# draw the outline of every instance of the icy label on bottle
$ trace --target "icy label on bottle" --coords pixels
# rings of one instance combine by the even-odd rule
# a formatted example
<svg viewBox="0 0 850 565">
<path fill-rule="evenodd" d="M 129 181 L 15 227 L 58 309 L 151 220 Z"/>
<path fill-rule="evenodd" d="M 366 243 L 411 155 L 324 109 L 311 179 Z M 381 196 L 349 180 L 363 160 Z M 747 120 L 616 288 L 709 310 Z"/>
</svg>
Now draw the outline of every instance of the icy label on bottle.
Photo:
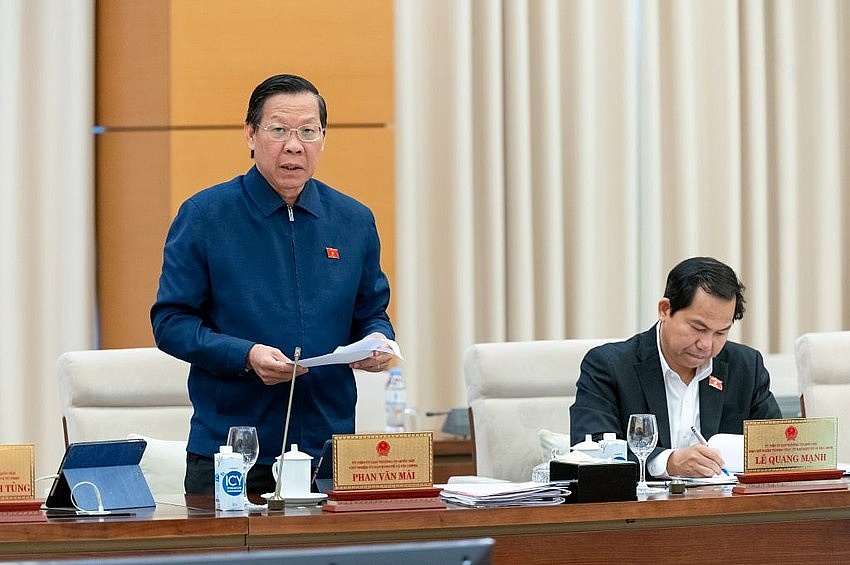
<svg viewBox="0 0 850 565">
<path fill-rule="evenodd" d="M 243 489 L 243 474 L 237 470 L 232 470 L 222 475 L 221 480 L 221 487 L 224 493 L 230 496 L 241 496 Z"/>
</svg>

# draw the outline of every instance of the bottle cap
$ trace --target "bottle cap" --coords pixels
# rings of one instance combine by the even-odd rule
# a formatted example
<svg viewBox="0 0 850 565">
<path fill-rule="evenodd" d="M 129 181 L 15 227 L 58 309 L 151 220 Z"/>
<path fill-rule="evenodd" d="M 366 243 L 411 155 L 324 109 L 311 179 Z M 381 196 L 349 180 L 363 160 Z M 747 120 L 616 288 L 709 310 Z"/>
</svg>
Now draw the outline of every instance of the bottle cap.
<svg viewBox="0 0 850 565">
<path fill-rule="evenodd" d="M 591 434 L 586 434 L 584 441 L 577 444 L 573 446 L 573 449 L 582 450 L 595 449 L 599 448 L 598 442 L 593 441 Z"/>
<path fill-rule="evenodd" d="M 612 441 L 616 440 L 616 434 L 613 432 L 607 432 L 603 434 L 603 440 L 606 441 Z"/>
<path fill-rule="evenodd" d="M 221 448 L 220 449 L 219 453 L 224 454 L 229 454 L 233 453 L 233 449 L 232 446 L 228 445 L 223 445 L 219 447 Z"/>
</svg>

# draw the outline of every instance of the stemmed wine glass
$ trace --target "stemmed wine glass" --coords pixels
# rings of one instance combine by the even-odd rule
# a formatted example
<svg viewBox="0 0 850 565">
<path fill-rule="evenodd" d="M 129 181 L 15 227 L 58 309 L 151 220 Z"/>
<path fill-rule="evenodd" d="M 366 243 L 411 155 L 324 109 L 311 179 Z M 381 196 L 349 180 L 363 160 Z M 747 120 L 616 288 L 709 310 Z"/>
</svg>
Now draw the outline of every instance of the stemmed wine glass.
<svg viewBox="0 0 850 565">
<path fill-rule="evenodd" d="M 629 447 L 638 459 L 640 467 L 640 478 L 637 487 L 637 495 L 642 497 L 662 490 L 649 487 L 646 481 L 645 474 L 646 460 L 656 446 L 658 439 L 658 432 L 655 414 L 630 414 L 627 432 L 627 442 Z"/>
<path fill-rule="evenodd" d="M 247 493 L 247 476 L 249 471 L 257 461 L 259 453 L 259 445 L 258 434 L 256 428 L 252 426 L 233 426 L 229 428 L 227 444 L 233 448 L 233 452 L 242 454 L 244 461 L 243 493 L 246 510 L 255 506 L 249 501 Z"/>
</svg>

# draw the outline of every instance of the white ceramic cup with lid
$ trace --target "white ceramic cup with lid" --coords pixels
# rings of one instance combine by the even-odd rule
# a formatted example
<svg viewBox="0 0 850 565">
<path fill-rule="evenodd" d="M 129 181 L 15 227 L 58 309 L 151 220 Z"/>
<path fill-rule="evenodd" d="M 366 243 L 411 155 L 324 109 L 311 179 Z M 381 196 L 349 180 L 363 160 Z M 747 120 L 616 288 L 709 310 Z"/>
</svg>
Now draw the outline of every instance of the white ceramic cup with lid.
<svg viewBox="0 0 850 565">
<path fill-rule="evenodd" d="M 306 453 L 299 451 L 297 444 L 292 444 L 291 449 L 284 454 L 283 465 L 283 475 L 281 487 L 281 495 L 285 498 L 293 498 L 308 496 L 311 491 L 311 462 L 313 457 Z M 275 463 L 272 467 L 272 472 L 276 482 L 278 479 L 280 464 L 280 456 L 278 456 Z"/>
</svg>

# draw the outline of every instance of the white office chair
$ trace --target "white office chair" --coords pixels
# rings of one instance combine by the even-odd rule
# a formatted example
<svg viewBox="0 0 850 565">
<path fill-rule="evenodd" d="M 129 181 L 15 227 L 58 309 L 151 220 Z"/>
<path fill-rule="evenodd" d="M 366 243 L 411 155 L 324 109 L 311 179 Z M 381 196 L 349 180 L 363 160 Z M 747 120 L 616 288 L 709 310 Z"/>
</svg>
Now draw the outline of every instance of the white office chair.
<svg viewBox="0 0 850 565">
<path fill-rule="evenodd" d="M 543 461 L 540 445 L 539 433 L 542 429 L 569 434 L 569 409 L 575 398 L 575 385 L 580 373 L 580 364 L 586 352 L 591 348 L 611 340 L 599 339 L 576 339 L 474 344 L 466 350 L 463 357 L 463 369 L 466 382 L 477 475 L 521 482 L 530 480 L 533 467 Z"/>
<path fill-rule="evenodd" d="M 838 455 L 839 462 L 850 462 L 850 331 L 807 333 L 797 339 L 795 345 L 795 354 L 799 378 L 799 388 L 802 394 L 801 403 L 804 417 L 838 417 Z"/>
<path fill-rule="evenodd" d="M 801 411 L 796 360 L 793 353 L 786 354 L 764 354 L 764 363 L 770 375 L 771 384 L 770 389 L 777 401 L 784 418 L 791 418 L 800 417 Z"/>
<path fill-rule="evenodd" d="M 66 352 L 59 357 L 57 367 L 66 443 L 143 437 L 149 441 L 140 466 L 154 495 L 184 493 L 183 482 L 185 472 L 185 449 L 192 409 L 187 390 L 187 379 L 189 364 L 170 356 L 155 348 L 135 348 Z"/>
</svg>

